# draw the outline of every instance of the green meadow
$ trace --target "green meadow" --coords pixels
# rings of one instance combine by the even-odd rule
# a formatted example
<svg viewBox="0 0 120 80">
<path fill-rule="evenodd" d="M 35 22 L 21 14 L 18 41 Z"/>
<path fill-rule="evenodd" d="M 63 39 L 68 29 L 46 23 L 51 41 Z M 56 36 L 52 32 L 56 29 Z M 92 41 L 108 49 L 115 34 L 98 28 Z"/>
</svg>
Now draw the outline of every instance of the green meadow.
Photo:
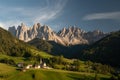
<svg viewBox="0 0 120 80">
<path fill-rule="evenodd" d="M 32 69 L 28 70 L 25 72 L 19 71 L 15 69 L 17 68 L 6 64 L 4 64 L 0 63 L 0 80 L 94 80 L 95 74 L 95 73 L 78 72 L 68 71 L 63 70 L 51 69 Z M 109 80 L 107 79 L 111 76 L 101 74 L 97 74 L 97 75 L 100 79 L 101 80 Z"/>
</svg>

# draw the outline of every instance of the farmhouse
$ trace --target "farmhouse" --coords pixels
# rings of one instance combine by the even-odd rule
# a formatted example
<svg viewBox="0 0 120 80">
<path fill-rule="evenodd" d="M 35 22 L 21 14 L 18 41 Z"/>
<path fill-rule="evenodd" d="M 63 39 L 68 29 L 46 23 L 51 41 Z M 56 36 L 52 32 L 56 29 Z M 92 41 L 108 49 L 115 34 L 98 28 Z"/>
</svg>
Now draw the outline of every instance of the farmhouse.
<svg viewBox="0 0 120 80">
<path fill-rule="evenodd" d="M 29 69 L 33 67 L 33 65 L 31 64 L 28 65 L 24 68 Z"/>
<path fill-rule="evenodd" d="M 24 63 L 20 62 L 22 63 L 18 63 L 17 65 L 19 68 L 23 68 L 24 67 Z"/>
</svg>

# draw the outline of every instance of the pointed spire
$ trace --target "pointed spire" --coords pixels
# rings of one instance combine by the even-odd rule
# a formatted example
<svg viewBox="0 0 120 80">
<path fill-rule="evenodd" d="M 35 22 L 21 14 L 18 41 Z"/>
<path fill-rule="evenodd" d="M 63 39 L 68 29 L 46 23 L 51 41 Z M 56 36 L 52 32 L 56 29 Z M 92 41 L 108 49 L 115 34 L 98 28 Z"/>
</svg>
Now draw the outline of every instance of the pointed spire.
<svg viewBox="0 0 120 80">
<path fill-rule="evenodd" d="M 24 23 L 20 23 L 22 24 L 20 25 L 24 27 L 26 25 Z"/>
<path fill-rule="evenodd" d="M 37 23 L 38 28 L 41 27 L 41 24 L 39 23 Z"/>
</svg>

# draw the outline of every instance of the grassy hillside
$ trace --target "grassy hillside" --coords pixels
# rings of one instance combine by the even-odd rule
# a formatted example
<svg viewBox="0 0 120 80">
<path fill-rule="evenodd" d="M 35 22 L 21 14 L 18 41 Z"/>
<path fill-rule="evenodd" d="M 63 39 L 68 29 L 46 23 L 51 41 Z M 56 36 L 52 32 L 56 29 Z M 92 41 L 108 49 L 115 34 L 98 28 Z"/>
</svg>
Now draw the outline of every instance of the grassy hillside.
<svg viewBox="0 0 120 80">
<path fill-rule="evenodd" d="M 115 66 L 120 66 L 120 31 L 116 31 L 118 32 L 114 32 L 109 35 L 106 37 L 98 41 L 94 44 L 89 47 L 89 49 L 83 51 L 83 53 L 84 53 L 82 57 L 83 59 L 86 58 L 90 60 L 91 58 L 91 60 L 100 62 L 109 64 Z"/>
<path fill-rule="evenodd" d="M 111 72 L 114 72 L 111 67 L 107 65 L 103 65 L 98 63 L 93 63 L 89 61 L 82 61 L 75 59 L 67 59 L 62 56 L 53 56 L 45 52 L 44 51 L 49 48 L 44 48 L 46 49 L 42 51 L 19 40 L 14 37 L 7 31 L 1 28 L 0 29 L 0 66 L 0 79 L 5 80 L 52 80 L 50 79 L 57 80 L 94 80 L 95 74 L 96 72 L 100 74 L 96 75 L 102 80 L 107 80 L 109 76 L 106 76 L 111 74 Z M 31 64 L 36 65 L 40 65 L 40 60 L 42 59 L 47 65 L 48 66 L 53 68 L 55 68 L 50 70 L 42 69 L 37 70 L 33 69 L 27 70 L 26 72 L 18 71 L 16 69 L 16 64 L 20 62 L 22 62 L 26 64 L 24 65 Z M 62 51 L 67 51 L 67 50 L 72 52 L 77 51 L 78 45 L 74 47 L 71 46 L 67 47 L 61 47 L 61 45 L 57 45 L 53 43 L 51 44 L 54 45 L 53 51 L 54 49 L 56 53 L 57 51 L 59 55 L 60 52 L 59 49 L 65 49 Z M 66 54 L 68 57 L 73 56 L 73 55 L 69 54 Z M 40 46 L 43 45 L 42 48 L 43 48 L 47 45 L 44 45 L 40 43 Z M 54 70 L 56 69 L 62 69 L 60 70 Z M 77 72 L 71 72 L 73 71 L 79 71 Z M 66 70 L 70 70 L 71 71 L 66 71 Z M 104 75 L 101 74 L 105 74 L 105 77 Z M 44 44 L 44 41 L 43 42 Z M 84 48 L 84 45 L 83 46 Z M 4 63 L 6 64 L 3 64 Z"/>
<path fill-rule="evenodd" d="M 43 58 L 49 58 L 53 56 L 51 55 L 46 52 L 34 49 L 30 49 L 30 51 L 31 51 L 33 55 L 39 55 Z"/>
<path fill-rule="evenodd" d="M 31 46 L 24 42 L 19 40 L 11 35 L 10 32 L 7 31 L 1 28 L 0 29 L 0 54 L 5 54 L 6 55 L 20 57 L 31 57 L 33 55 L 38 54 L 42 57 L 51 57 L 51 55 L 49 55 L 49 54 L 42 51 L 36 49 L 35 47 Z"/>
<path fill-rule="evenodd" d="M 0 80 L 6 80 L 7 78 L 12 76 L 12 74 L 13 76 L 15 72 L 16 74 L 16 68 L 5 64 L 0 63 Z"/>
<path fill-rule="evenodd" d="M 36 38 L 28 42 L 28 44 L 35 46 L 37 49 L 47 52 L 53 55 L 62 55 L 67 58 L 76 58 L 76 54 L 87 47 L 89 45 L 80 45 L 66 46 L 59 44 L 53 41 L 47 41 L 40 39 Z"/>
<path fill-rule="evenodd" d="M 47 41 L 37 38 L 34 39 L 28 42 L 29 44 L 34 46 L 40 50 L 42 50 L 50 53 L 52 48 L 52 45 L 47 42 Z"/>
<path fill-rule="evenodd" d="M 1 28 L 0 29 L 0 46 L 1 44 L 0 49 L 0 53 L 12 56 L 25 56 L 25 54 L 28 54 L 26 56 L 29 56 L 30 51 L 29 51 L 28 47 L 29 49 L 30 46 L 19 40 L 11 35 L 10 32 L 7 31 Z"/>
<path fill-rule="evenodd" d="M 95 74 L 93 73 L 86 73 L 67 71 L 60 70 L 50 69 L 51 70 L 43 69 L 35 69 L 37 70 L 32 69 L 25 72 L 19 71 L 16 70 L 16 68 L 9 65 L 4 64 L 0 63 L 0 80 L 52 80 L 50 79 L 55 80 L 94 80 Z M 101 80 L 109 80 L 107 79 L 111 76 L 106 75 L 98 74 L 98 76 L 100 79 Z"/>
<path fill-rule="evenodd" d="M 54 70 L 45 70 L 42 69 L 38 70 L 31 70 L 24 73 L 20 73 L 15 76 L 14 76 L 8 80 L 94 80 L 94 78 L 95 74 L 83 73 L 72 72 L 68 71 Z M 106 80 L 110 77 L 109 76 L 98 74 L 98 75 L 101 79 L 102 80 Z"/>
</svg>

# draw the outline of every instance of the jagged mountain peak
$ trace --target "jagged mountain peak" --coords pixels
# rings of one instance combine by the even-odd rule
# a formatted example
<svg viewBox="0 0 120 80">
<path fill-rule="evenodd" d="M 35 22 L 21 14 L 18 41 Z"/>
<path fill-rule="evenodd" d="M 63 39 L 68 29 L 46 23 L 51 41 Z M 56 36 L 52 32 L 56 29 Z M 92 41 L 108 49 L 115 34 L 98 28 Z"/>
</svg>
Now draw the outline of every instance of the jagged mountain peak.
<svg viewBox="0 0 120 80">
<path fill-rule="evenodd" d="M 14 26 L 8 28 L 11 29 L 15 29 L 16 31 L 16 27 Z"/>
<path fill-rule="evenodd" d="M 9 27 L 8 31 L 10 31 L 10 34 L 11 32 L 14 37 L 16 34 L 16 27 L 14 26 L 10 27 Z"/>
<path fill-rule="evenodd" d="M 80 30 L 80 28 L 75 26 L 72 26 L 68 27 L 68 30 L 76 30 L 76 29 Z"/>
<path fill-rule="evenodd" d="M 67 28 L 64 27 L 62 30 L 59 31 L 65 31 L 70 32 L 68 31 L 73 32 L 80 31 L 81 32 L 85 32 L 83 30 L 78 27 L 74 26 L 71 26 Z"/>
<path fill-rule="evenodd" d="M 62 37 L 63 40 L 67 42 L 68 45 L 83 44 L 88 44 L 88 41 L 87 40 L 83 38 L 83 35 L 84 31 L 82 31 L 79 27 L 73 26 L 71 26 L 67 28 L 63 28 L 60 32 L 59 30 L 58 34 L 61 38 Z"/>
<path fill-rule="evenodd" d="M 38 28 L 38 26 L 36 22 L 33 26 L 34 30 L 36 28 Z"/>
<path fill-rule="evenodd" d="M 64 28 L 58 32 L 58 35 L 62 37 L 75 35 L 76 36 L 78 37 L 78 35 L 82 34 L 86 31 L 81 30 L 80 28 L 75 26 L 70 26 L 72 27 Z"/>
<path fill-rule="evenodd" d="M 42 27 L 43 30 L 49 32 L 49 31 L 52 32 L 54 31 L 49 27 L 50 26 L 44 25 Z"/>
<path fill-rule="evenodd" d="M 33 26 L 34 29 L 40 28 L 41 26 L 41 24 L 39 23 L 35 23 Z"/>
<path fill-rule="evenodd" d="M 23 27 L 27 26 L 23 23 L 21 23 L 21 26 Z"/>
<path fill-rule="evenodd" d="M 43 27 L 40 23 L 36 23 L 32 26 L 34 27 L 28 27 L 23 23 L 22 22 L 20 27 L 19 25 L 16 30 L 13 26 L 12 28 L 10 27 L 9 26 L 9 31 L 15 36 L 21 40 L 22 40 L 26 42 L 31 40 L 35 38 L 37 38 L 49 41 L 54 41 L 63 45 L 68 45 L 83 44 L 88 44 L 92 42 L 94 42 L 100 39 L 106 35 L 102 32 L 98 30 L 90 32 L 86 32 L 81 29 L 80 28 L 75 26 L 71 26 L 67 28 L 64 28 L 57 33 L 52 30 L 48 25 L 43 25 Z"/>
<path fill-rule="evenodd" d="M 23 23 L 20 23 L 22 24 L 18 26 L 17 29 L 24 30 L 28 30 L 30 28 L 28 27 Z"/>
</svg>

